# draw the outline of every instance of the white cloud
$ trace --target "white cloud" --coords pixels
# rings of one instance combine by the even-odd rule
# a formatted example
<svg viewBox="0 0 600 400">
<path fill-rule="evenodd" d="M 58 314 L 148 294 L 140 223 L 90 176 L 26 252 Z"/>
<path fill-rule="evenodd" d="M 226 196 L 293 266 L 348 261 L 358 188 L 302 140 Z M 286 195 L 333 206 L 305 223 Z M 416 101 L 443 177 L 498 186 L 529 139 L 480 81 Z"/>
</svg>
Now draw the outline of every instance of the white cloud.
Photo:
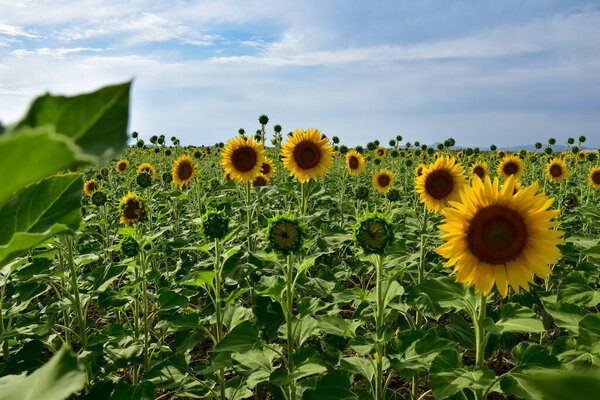
<svg viewBox="0 0 600 400">
<path fill-rule="evenodd" d="M 38 38 L 39 36 L 29 33 L 25 31 L 21 28 L 17 26 L 0 23 L 0 35 L 13 36 L 17 36 L 31 38 Z"/>
</svg>

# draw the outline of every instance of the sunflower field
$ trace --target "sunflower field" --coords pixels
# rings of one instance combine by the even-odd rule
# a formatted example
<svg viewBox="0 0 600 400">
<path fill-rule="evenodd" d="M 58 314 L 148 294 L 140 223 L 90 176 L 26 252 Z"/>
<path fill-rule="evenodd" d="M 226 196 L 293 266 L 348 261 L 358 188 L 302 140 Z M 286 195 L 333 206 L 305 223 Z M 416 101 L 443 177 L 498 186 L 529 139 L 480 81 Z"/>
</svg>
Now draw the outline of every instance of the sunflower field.
<svg viewBox="0 0 600 400">
<path fill-rule="evenodd" d="M 234 132 L 229 141 L 208 146 L 182 146 L 176 137 L 152 136 L 147 144 L 134 132 L 128 136 L 130 82 L 73 97 L 43 95 L 35 100 L 23 118 L 0 136 L 0 399 L 286 399 L 414 399 L 600 399 L 600 201 L 600 169 L 597 152 L 579 151 L 586 138 L 568 139 L 566 153 L 554 152 L 555 139 L 535 144 L 535 151 L 506 152 L 495 147 L 456 149 L 453 138 L 432 147 L 394 137 L 352 148 L 310 126 L 285 133 L 280 125 L 271 126 L 266 115 L 259 116 L 256 133 Z"/>
</svg>

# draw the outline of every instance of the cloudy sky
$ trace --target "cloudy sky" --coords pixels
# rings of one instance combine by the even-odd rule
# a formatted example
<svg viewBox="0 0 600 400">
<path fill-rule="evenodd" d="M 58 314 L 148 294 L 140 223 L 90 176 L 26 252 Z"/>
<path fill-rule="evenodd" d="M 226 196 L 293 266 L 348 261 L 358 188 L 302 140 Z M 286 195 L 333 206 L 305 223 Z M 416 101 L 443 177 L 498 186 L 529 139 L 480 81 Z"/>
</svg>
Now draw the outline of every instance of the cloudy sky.
<svg viewBox="0 0 600 400">
<path fill-rule="evenodd" d="M 233 136 L 241 126 L 251 133 L 258 128 L 257 116 L 264 113 L 286 131 L 314 126 L 330 136 L 336 135 L 351 146 L 377 138 L 383 141 L 400 134 L 407 140 L 432 143 L 452 136 L 462 146 L 523 145 L 555 137 L 561 142 L 570 136 L 587 135 L 589 145 L 600 146 L 600 1 L 398 1 L 277 1 L 255 0 L 239 1 L 63 0 L 41 1 L 0 0 L 0 121 L 17 121 L 35 95 L 44 92 L 71 94 L 134 78 L 130 130 L 137 130 L 145 139 L 156 133 L 179 137 L 186 144 L 211 144 Z"/>
</svg>

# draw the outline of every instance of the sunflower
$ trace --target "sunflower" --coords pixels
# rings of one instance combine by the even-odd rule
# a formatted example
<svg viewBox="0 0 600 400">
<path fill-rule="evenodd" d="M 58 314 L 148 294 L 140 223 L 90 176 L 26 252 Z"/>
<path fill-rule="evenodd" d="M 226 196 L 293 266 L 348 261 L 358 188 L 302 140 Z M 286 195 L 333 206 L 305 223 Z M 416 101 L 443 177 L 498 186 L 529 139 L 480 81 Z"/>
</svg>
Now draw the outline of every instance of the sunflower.
<svg viewBox="0 0 600 400">
<path fill-rule="evenodd" d="M 150 174 L 151 178 L 154 179 L 156 175 L 156 171 L 154 167 L 151 164 L 147 163 L 143 163 L 139 165 L 137 169 L 137 173 L 139 174 L 143 172 Z"/>
<path fill-rule="evenodd" d="M 568 175 L 567 167 L 565 161 L 561 159 L 555 158 L 546 164 L 546 173 L 551 183 L 558 183 L 563 181 L 567 179 Z"/>
<path fill-rule="evenodd" d="M 546 210 L 554 202 L 543 193 L 537 195 L 538 186 L 537 182 L 513 195 L 514 177 L 509 177 L 506 184 L 499 188 L 499 181 L 496 177 L 493 182 L 486 175 L 485 182 L 475 177 L 472 187 L 467 186 L 461 194 L 461 202 L 453 202 L 442 213 L 446 217 L 439 229 L 447 234 L 441 237 L 446 243 L 437 248 L 437 252 L 448 260 L 444 267 L 455 266 L 452 274 L 456 274 L 456 280 L 475 287 L 475 293 L 488 294 L 495 284 L 501 295 L 506 298 L 509 283 L 517 293 L 522 288 L 527 291 L 533 280 L 533 274 L 543 278 L 552 272 L 548 265 L 554 263 L 560 255 L 557 245 L 561 243 L 562 232 L 554 229 L 560 223 L 552 220 L 561 210 Z"/>
<path fill-rule="evenodd" d="M 509 176 L 514 175 L 517 180 L 523 175 L 525 169 L 525 165 L 523 161 L 517 156 L 512 155 L 510 156 L 504 157 L 498 166 L 498 175 L 504 178 L 508 178 Z"/>
<path fill-rule="evenodd" d="M 265 157 L 261 167 L 260 173 L 269 179 L 273 177 L 276 169 L 272 160 L 268 158 Z"/>
<path fill-rule="evenodd" d="M 144 216 L 148 209 L 140 197 L 128 191 L 128 194 L 121 199 L 120 205 L 120 209 L 121 213 L 120 222 L 126 226 L 138 222 L 142 216 Z"/>
<path fill-rule="evenodd" d="M 346 155 L 346 167 L 351 174 L 355 175 L 359 175 L 364 169 L 365 163 L 363 155 L 359 153 L 354 149 L 351 149 Z"/>
<path fill-rule="evenodd" d="M 434 155 L 434 160 L 438 160 L 440 157 L 441 156 L 439 152 L 436 152 Z"/>
<path fill-rule="evenodd" d="M 460 150 L 457 154 L 457 158 L 462 158 L 463 154 L 462 150 L 461 152 Z"/>
<path fill-rule="evenodd" d="M 428 167 L 424 164 L 420 163 L 415 169 L 414 173 L 417 178 L 421 176 L 423 173 L 423 171 Z"/>
<path fill-rule="evenodd" d="M 600 167 L 595 167 L 591 169 L 589 173 L 588 178 L 589 185 L 596 189 L 600 189 Z"/>
<path fill-rule="evenodd" d="M 478 161 L 472 165 L 471 170 L 471 175 L 473 176 L 477 175 L 480 179 L 484 179 L 487 174 L 488 176 L 488 166 L 486 162 L 480 161 Z"/>
<path fill-rule="evenodd" d="M 268 246 L 280 253 L 285 255 L 296 252 L 302 249 L 306 235 L 306 227 L 292 214 L 287 213 L 283 215 L 277 215 L 269 220 L 265 233 L 267 238 Z"/>
<path fill-rule="evenodd" d="M 372 187 L 381 193 L 385 193 L 393 186 L 394 180 L 394 174 L 389 170 L 385 169 L 381 169 L 373 175 L 372 180 Z"/>
<path fill-rule="evenodd" d="M 182 155 L 174 161 L 172 168 L 172 180 L 173 184 L 181 189 L 184 185 L 188 185 L 194 178 L 197 174 L 197 165 L 193 163 L 192 159 L 187 155 Z"/>
<path fill-rule="evenodd" d="M 392 243 L 394 236 L 394 230 L 392 225 L 386 220 L 382 214 L 376 212 L 371 214 L 367 214 L 357 221 L 357 224 L 353 226 L 353 238 L 357 246 L 361 248 L 365 254 L 383 254 L 386 248 Z"/>
<path fill-rule="evenodd" d="M 458 200 L 462 189 L 465 185 L 466 179 L 462 165 L 456 161 L 453 157 L 449 156 L 440 158 L 432 164 L 425 168 L 422 175 L 416 179 L 416 190 L 420 195 L 420 200 L 430 211 L 437 212 L 441 211 L 446 205 L 450 201 Z"/>
<path fill-rule="evenodd" d="M 316 181 L 317 177 L 324 175 L 332 164 L 332 155 L 333 146 L 328 144 L 328 139 L 316 129 L 311 128 L 306 131 L 297 129 L 292 136 L 288 138 L 282 147 L 283 163 L 286 169 L 290 170 L 290 175 L 294 175 L 300 182 L 308 182 L 311 178 Z"/>
<path fill-rule="evenodd" d="M 379 158 L 383 158 L 386 154 L 387 149 L 381 146 L 380 146 L 376 149 L 375 150 L 375 156 Z"/>
<path fill-rule="evenodd" d="M 266 176 L 262 174 L 258 174 L 252 181 L 251 183 L 251 187 L 260 187 L 269 185 L 269 180 Z"/>
<path fill-rule="evenodd" d="M 91 196 L 95 191 L 99 189 L 98 182 L 94 179 L 93 179 L 86 181 L 84 184 L 84 192 L 87 196 Z"/>
<path fill-rule="evenodd" d="M 228 140 L 227 144 L 221 152 L 221 162 L 226 174 L 230 174 L 231 178 L 243 182 L 251 182 L 260 171 L 264 160 L 264 150 L 262 147 L 262 142 L 255 141 L 252 137 L 245 138 L 239 135 L 237 138 Z"/>
<path fill-rule="evenodd" d="M 497 154 L 500 158 L 504 158 L 508 155 L 506 151 L 502 150 L 499 150 L 497 153 Z"/>
<path fill-rule="evenodd" d="M 578 154 L 578 159 L 581 161 L 585 161 L 586 159 L 586 153 L 584 151 L 580 151 Z"/>
</svg>

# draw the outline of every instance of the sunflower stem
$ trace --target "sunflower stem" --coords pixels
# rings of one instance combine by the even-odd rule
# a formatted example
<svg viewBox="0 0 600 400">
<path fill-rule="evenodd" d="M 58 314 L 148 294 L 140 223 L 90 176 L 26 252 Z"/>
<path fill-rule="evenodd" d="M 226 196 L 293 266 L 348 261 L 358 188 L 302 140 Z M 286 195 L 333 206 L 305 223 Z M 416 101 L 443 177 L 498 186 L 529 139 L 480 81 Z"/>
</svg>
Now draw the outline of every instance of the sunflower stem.
<svg viewBox="0 0 600 400">
<path fill-rule="evenodd" d="M 147 286 L 146 273 L 146 258 L 145 253 L 144 246 L 140 246 L 139 257 L 139 264 L 141 272 L 142 282 L 142 299 L 143 305 L 142 309 L 143 313 L 144 329 L 144 346 L 143 363 L 144 371 L 146 374 L 149 370 L 149 322 Z"/>
<path fill-rule="evenodd" d="M 476 367 L 482 367 L 484 363 L 484 357 L 486 344 L 486 340 L 483 323 L 486 317 L 487 296 L 482 294 L 479 297 L 479 309 L 474 312 L 473 319 L 476 343 Z M 476 390 L 476 400 L 485 400 L 487 394 L 482 390 Z"/>
<path fill-rule="evenodd" d="M 384 348 L 383 343 L 380 339 L 380 329 L 383 325 L 384 313 L 384 299 L 382 295 L 382 283 L 383 255 L 375 255 L 374 258 L 375 258 L 374 262 L 376 270 L 376 313 L 375 317 L 376 323 L 376 336 L 377 340 L 376 345 L 376 371 L 375 394 L 375 400 L 382 400 L 386 397 L 383 391 L 383 366 Z"/>
<path fill-rule="evenodd" d="M 287 334 L 287 364 L 288 374 L 292 375 L 294 371 L 294 360 L 293 362 L 294 347 L 293 324 L 292 325 L 293 313 L 294 285 L 292 255 L 288 254 L 286 262 L 287 266 L 286 275 L 286 296 L 285 307 Z M 289 400 L 296 400 L 295 380 L 291 380 L 289 387 Z"/>
<path fill-rule="evenodd" d="M 214 295 L 216 319 L 216 345 L 223 339 L 223 311 L 221 307 L 221 275 L 222 271 L 221 264 L 221 244 L 220 239 L 215 239 L 215 260 L 214 264 L 215 270 L 215 276 Z M 224 368 L 220 368 L 218 374 L 220 390 L 220 400 L 226 400 L 225 391 L 225 387 Z"/>
</svg>

